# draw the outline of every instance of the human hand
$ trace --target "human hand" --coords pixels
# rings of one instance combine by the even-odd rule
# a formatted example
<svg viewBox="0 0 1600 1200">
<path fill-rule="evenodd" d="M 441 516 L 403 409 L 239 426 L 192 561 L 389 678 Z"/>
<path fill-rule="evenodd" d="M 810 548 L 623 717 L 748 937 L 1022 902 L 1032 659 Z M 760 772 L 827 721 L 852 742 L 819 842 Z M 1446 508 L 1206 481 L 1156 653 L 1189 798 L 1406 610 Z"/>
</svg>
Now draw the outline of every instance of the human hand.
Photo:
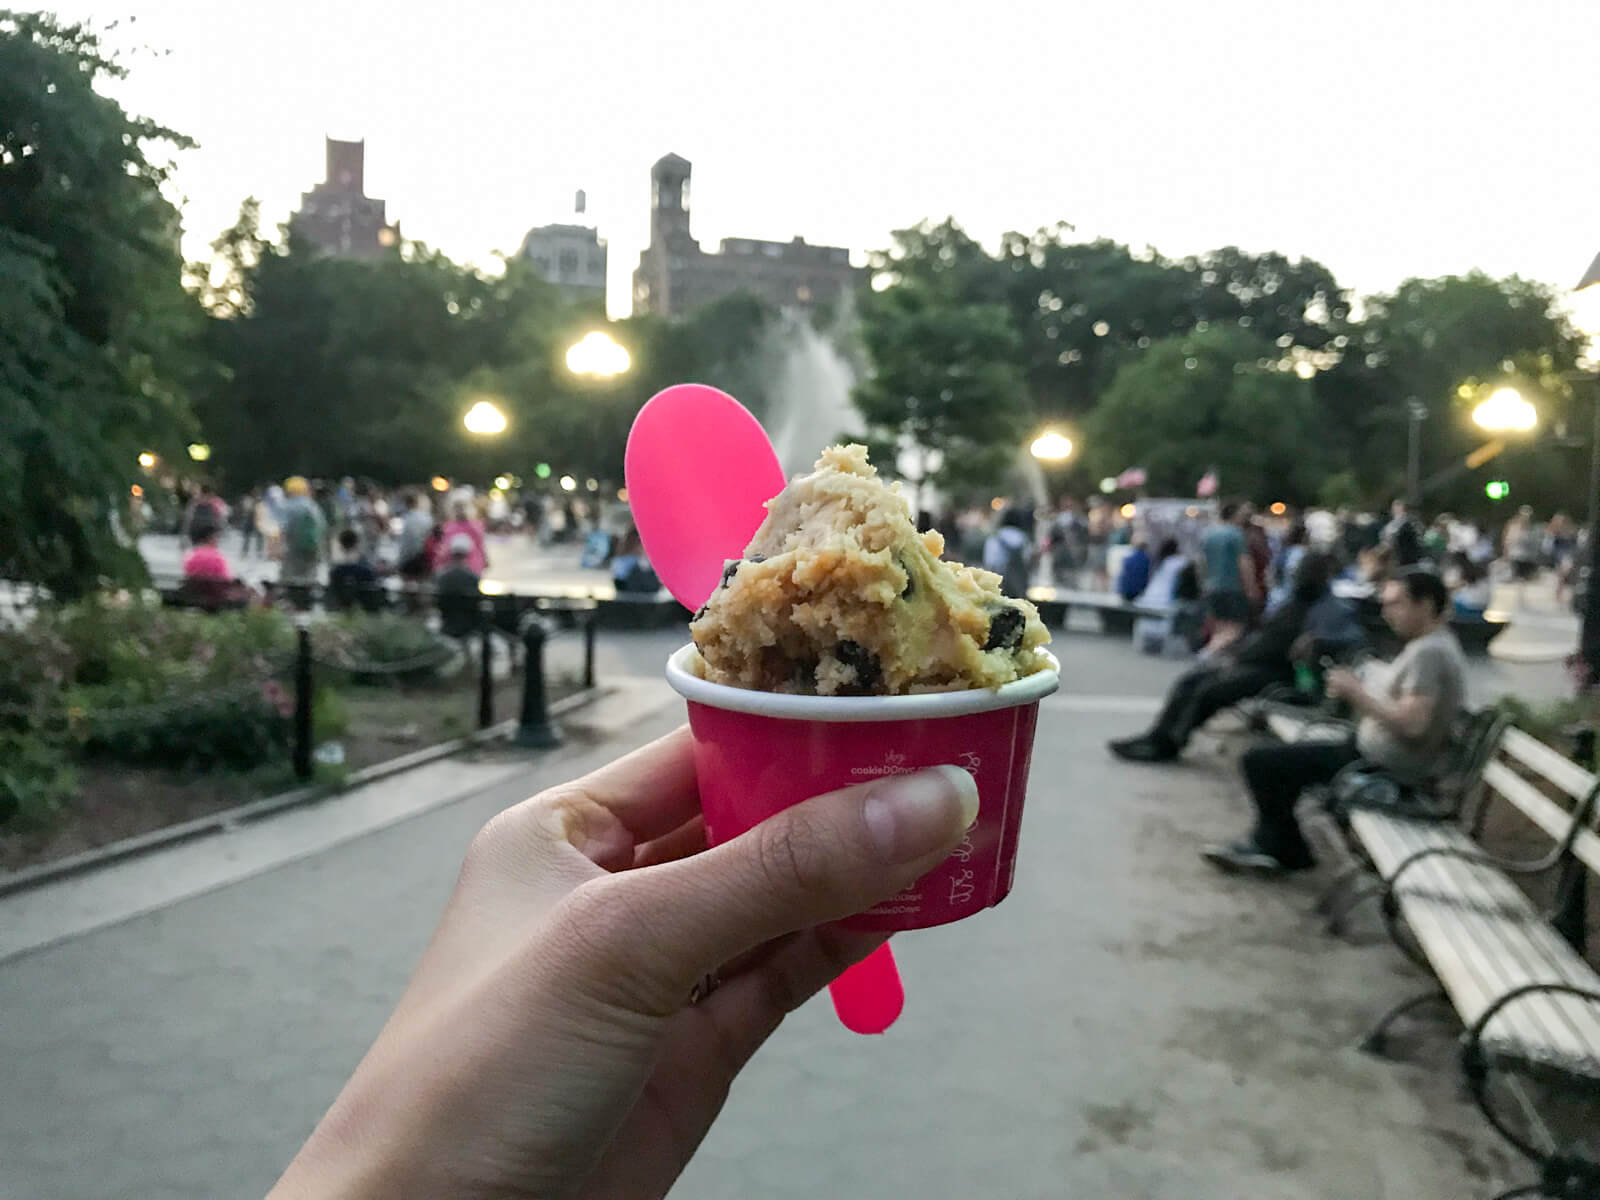
<svg viewBox="0 0 1600 1200">
<path fill-rule="evenodd" d="M 1359 677 L 1352 671 L 1345 668 L 1331 668 L 1325 673 L 1324 684 L 1325 694 L 1335 699 L 1353 700 L 1364 691 Z"/>
<path fill-rule="evenodd" d="M 737 1073 L 786 1015 L 885 939 L 828 925 L 903 890 L 952 851 L 977 813 L 976 787 L 969 774 L 950 766 L 889 778 L 819 796 L 778 814 L 737 839 L 706 850 L 688 733 L 683 729 L 589 775 L 497 814 L 475 838 L 438 929 L 386 1027 L 271 1197 L 635 1198 L 664 1196 L 710 1127 Z M 721 984 L 695 1004 L 690 989 L 715 970 Z"/>
</svg>

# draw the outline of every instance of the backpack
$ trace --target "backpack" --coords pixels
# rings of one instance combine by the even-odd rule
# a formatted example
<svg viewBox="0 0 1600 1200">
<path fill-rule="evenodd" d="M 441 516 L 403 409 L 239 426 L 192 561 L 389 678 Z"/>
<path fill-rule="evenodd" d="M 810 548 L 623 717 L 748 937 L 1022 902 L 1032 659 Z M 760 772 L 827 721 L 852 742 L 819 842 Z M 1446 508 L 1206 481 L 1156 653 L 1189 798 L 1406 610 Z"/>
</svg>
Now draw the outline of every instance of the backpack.
<svg viewBox="0 0 1600 1200">
<path fill-rule="evenodd" d="M 1024 541 L 1016 544 L 1007 546 L 1004 569 L 1001 573 L 1001 589 L 1006 595 L 1019 598 L 1026 597 L 1030 578 L 1028 546 Z"/>
<path fill-rule="evenodd" d="M 289 552 L 299 559 L 315 559 L 320 551 L 320 537 L 315 512 L 308 506 L 301 506 L 290 515 L 285 532 L 285 539 Z"/>
</svg>

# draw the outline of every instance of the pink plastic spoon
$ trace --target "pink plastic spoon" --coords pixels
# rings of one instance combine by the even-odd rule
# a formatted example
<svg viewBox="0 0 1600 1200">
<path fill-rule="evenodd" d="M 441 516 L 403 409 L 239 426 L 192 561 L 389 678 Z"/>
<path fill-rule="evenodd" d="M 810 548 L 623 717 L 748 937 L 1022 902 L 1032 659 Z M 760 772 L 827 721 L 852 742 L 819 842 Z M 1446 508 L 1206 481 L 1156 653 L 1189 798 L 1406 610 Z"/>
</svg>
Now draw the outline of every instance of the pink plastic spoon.
<svg viewBox="0 0 1600 1200">
<path fill-rule="evenodd" d="M 700 608 L 719 584 L 726 559 L 739 558 L 765 516 L 764 503 L 781 491 L 786 481 L 776 453 L 759 421 L 731 396 L 707 385 L 684 384 L 664 389 L 644 405 L 632 425 L 625 453 L 625 473 L 630 509 L 652 567 L 674 597 L 692 611 Z M 829 987 L 840 1022 L 857 1034 L 882 1033 L 894 1023 L 903 1008 L 904 992 L 888 943 L 844 972 Z"/>
</svg>

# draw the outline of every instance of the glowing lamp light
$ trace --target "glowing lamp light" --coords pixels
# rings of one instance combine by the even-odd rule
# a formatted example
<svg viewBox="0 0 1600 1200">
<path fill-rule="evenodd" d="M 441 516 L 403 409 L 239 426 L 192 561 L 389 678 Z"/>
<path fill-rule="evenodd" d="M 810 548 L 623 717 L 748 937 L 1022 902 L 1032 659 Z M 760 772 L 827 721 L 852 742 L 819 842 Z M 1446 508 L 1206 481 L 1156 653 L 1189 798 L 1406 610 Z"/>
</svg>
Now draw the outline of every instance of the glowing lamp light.
<svg viewBox="0 0 1600 1200">
<path fill-rule="evenodd" d="M 1497 501 L 1505 499 L 1510 493 L 1509 484 L 1503 480 L 1493 480 L 1485 484 L 1485 495 L 1491 500 Z"/>
<path fill-rule="evenodd" d="M 1279 501 L 1271 504 L 1269 508 L 1270 513 L 1275 516 L 1283 516 L 1287 510 L 1287 505 L 1283 502 Z"/>
<path fill-rule="evenodd" d="M 1535 428 L 1538 419 L 1536 409 L 1515 388 L 1505 387 L 1497 390 L 1475 408 L 1472 415 L 1475 423 L 1484 429 L 1493 432 L 1528 432 Z"/>
<path fill-rule="evenodd" d="M 430 480 L 430 485 L 435 492 L 443 493 L 449 490 L 450 484 L 448 479 L 442 476 L 435 476 Z"/>
<path fill-rule="evenodd" d="M 565 359 L 568 369 L 575 375 L 608 378 L 627 372 L 631 364 L 631 358 L 627 350 L 602 331 L 591 331 L 566 351 Z"/>
<path fill-rule="evenodd" d="M 1035 438 L 1029 448 L 1033 457 L 1041 461 L 1056 462 L 1063 461 L 1071 455 L 1073 448 L 1071 440 L 1058 432 L 1049 431 Z"/>
<path fill-rule="evenodd" d="M 141 485 L 135 484 L 131 486 L 130 491 L 133 498 L 138 499 L 144 497 L 144 490 Z"/>
<path fill-rule="evenodd" d="M 993 497 L 990 503 L 991 510 L 997 512 L 1001 511 L 1005 506 L 1005 500 L 1001 497 Z"/>
<path fill-rule="evenodd" d="M 628 503 L 629 495 L 626 487 L 622 487 L 617 490 L 616 495 L 617 500 L 622 503 Z"/>
<path fill-rule="evenodd" d="M 548 463 L 541 462 L 536 465 L 534 472 L 537 478 L 542 480 L 550 478 L 552 470 Z"/>
<path fill-rule="evenodd" d="M 588 491 L 593 492 L 597 492 L 599 488 L 599 484 L 597 480 L 591 477 L 585 481 L 585 486 Z"/>
<path fill-rule="evenodd" d="M 1115 492 L 1117 488 L 1117 482 L 1115 478 L 1109 476 L 1102 478 L 1099 482 L 1099 489 L 1102 493 L 1109 494 Z"/>
<path fill-rule="evenodd" d="M 1136 506 L 1132 503 L 1125 503 L 1120 507 L 1119 512 L 1124 519 L 1132 519 L 1136 513 Z"/>
<path fill-rule="evenodd" d="M 577 486 L 577 481 L 572 475 L 563 475 L 559 480 L 560 489 L 566 492 L 571 492 L 575 490 Z"/>
<path fill-rule="evenodd" d="M 490 436 L 502 433 L 507 427 L 507 420 L 504 414 L 489 400 L 479 400 L 472 405 L 463 418 L 463 425 L 468 432 L 477 435 Z"/>
<path fill-rule="evenodd" d="M 211 456 L 211 447 L 205 443 L 198 442 L 187 445 L 187 451 L 190 458 L 196 462 L 206 462 Z"/>
<path fill-rule="evenodd" d="M 154 467 L 158 461 L 157 457 L 153 452 L 141 452 L 138 456 L 138 463 L 141 468 L 148 470 Z"/>
<path fill-rule="evenodd" d="M 505 475 L 500 475 L 495 478 L 494 483 L 495 488 L 502 491 L 510 490 L 512 483 L 511 479 Z"/>
</svg>

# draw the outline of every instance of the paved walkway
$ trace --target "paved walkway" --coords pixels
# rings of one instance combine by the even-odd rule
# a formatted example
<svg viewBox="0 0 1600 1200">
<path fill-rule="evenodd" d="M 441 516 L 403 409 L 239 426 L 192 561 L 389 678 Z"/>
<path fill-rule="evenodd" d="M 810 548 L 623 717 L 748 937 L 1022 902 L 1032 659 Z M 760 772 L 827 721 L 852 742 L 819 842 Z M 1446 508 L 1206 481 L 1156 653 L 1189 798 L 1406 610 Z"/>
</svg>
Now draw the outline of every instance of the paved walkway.
<svg viewBox="0 0 1600 1200">
<path fill-rule="evenodd" d="M 1111 762 L 1100 743 L 1146 720 L 1173 665 L 1133 657 L 1120 642 L 1065 638 L 1066 691 L 1044 705 L 1016 891 L 1000 909 L 955 926 L 896 939 L 909 997 L 904 1018 L 885 1038 L 857 1039 L 839 1029 L 824 998 L 798 1012 L 751 1066 L 674 1196 L 705 1198 L 1181 1197 L 1185 1200 L 1354 1200 L 1491 1195 L 1507 1160 L 1455 1087 L 1447 1024 L 1415 1039 L 1409 1065 L 1371 1060 L 1351 1048 L 1365 1022 L 1417 980 L 1391 948 L 1330 942 L 1307 916 L 1311 881 L 1275 885 L 1215 876 L 1193 853 L 1199 841 L 1236 832 L 1245 818 L 1228 759 L 1206 744 L 1175 768 L 1139 769 Z M 661 707 L 629 714 L 605 744 L 561 751 L 399 822 L 120 923 L 0 963 L 0 1053 L 8 1101 L 0 1109 L 0 1196 L 19 1199 L 260 1196 L 292 1154 L 380 1027 L 432 927 L 472 833 L 497 809 L 673 727 L 682 709 L 659 691 Z M 670 637 L 650 635 L 630 645 L 652 664 Z"/>
</svg>

